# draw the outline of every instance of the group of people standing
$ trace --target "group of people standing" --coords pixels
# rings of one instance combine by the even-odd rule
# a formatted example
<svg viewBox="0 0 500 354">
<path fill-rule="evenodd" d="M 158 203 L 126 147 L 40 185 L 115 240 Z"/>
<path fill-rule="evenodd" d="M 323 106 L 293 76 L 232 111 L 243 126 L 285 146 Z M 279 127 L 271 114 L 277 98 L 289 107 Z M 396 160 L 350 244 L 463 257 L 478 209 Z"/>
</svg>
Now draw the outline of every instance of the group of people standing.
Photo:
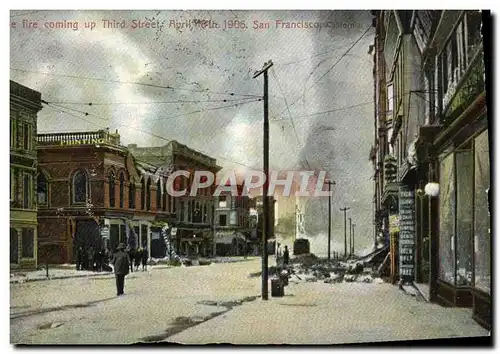
<svg viewBox="0 0 500 354">
<path fill-rule="evenodd" d="M 81 245 L 77 247 L 76 258 L 77 260 L 76 265 L 76 269 L 79 270 L 102 271 L 109 271 L 113 270 L 109 267 L 109 261 L 112 255 L 111 251 L 108 249 L 101 249 L 95 248 L 91 246 L 87 248 Z"/>
<path fill-rule="evenodd" d="M 129 261 L 130 271 L 133 272 L 135 266 L 135 270 L 138 271 L 140 266 L 142 265 L 142 270 L 145 271 L 147 270 L 147 263 L 149 256 L 148 251 L 146 248 L 140 247 L 140 248 L 136 250 L 132 248 L 128 247 L 125 250 L 129 258 Z"/>
<path fill-rule="evenodd" d="M 77 257 L 76 268 L 78 270 L 98 271 L 96 272 L 106 271 L 111 272 L 112 268 L 108 265 L 112 259 L 113 254 L 109 248 L 105 248 L 99 249 L 92 246 L 86 247 L 80 245 L 77 250 L 76 259 Z M 141 247 L 137 250 L 130 247 L 126 247 L 122 244 L 118 245 L 124 249 L 121 250 L 127 254 L 129 261 L 130 272 L 138 271 L 141 265 L 143 271 L 147 271 L 147 263 L 149 256 L 148 251 L 145 247 Z"/>
</svg>

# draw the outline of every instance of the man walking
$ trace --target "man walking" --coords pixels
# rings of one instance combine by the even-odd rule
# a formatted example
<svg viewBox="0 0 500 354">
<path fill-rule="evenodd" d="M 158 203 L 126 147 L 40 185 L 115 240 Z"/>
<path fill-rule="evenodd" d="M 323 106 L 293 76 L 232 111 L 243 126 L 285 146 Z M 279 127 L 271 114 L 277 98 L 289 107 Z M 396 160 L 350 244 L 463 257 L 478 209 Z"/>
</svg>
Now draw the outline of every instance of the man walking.
<svg viewBox="0 0 500 354">
<path fill-rule="evenodd" d="M 125 247 L 121 242 L 117 247 L 117 252 L 113 256 L 112 263 L 114 267 L 115 279 L 116 277 L 117 296 L 120 296 L 124 294 L 124 282 L 125 276 L 129 273 L 130 263 L 128 254 L 124 252 Z"/>
<path fill-rule="evenodd" d="M 283 256 L 283 262 L 284 266 L 287 266 L 289 263 L 289 253 L 288 246 L 285 245 Z"/>
</svg>

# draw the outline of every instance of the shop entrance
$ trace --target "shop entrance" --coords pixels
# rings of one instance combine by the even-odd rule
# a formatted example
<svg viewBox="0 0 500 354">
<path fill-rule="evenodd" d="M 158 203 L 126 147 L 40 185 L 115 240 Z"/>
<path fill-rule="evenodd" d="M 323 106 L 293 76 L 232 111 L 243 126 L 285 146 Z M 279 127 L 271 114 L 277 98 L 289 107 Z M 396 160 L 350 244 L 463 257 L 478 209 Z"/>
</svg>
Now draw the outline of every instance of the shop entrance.
<svg viewBox="0 0 500 354">
<path fill-rule="evenodd" d="M 99 225 L 93 220 L 76 220 L 76 226 L 74 242 L 74 252 L 73 259 L 76 259 L 76 252 L 80 246 L 85 250 L 90 250 L 91 247 L 95 250 L 100 250 L 102 246 L 102 242 Z"/>
</svg>

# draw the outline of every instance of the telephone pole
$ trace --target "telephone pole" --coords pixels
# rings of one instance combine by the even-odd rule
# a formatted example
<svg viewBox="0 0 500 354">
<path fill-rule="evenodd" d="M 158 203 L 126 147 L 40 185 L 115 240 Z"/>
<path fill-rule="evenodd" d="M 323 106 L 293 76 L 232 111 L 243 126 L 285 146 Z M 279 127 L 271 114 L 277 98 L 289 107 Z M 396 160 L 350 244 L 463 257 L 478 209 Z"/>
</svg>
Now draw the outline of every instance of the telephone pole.
<svg viewBox="0 0 500 354">
<path fill-rule="evenodd" d="M 354 229 L 356 225 L 354 222 L 352 225 L 352 253 L 354 256 Z"/>
<path fill-rule="evenodd" d="M 347 223 L 346 212 L 351 209 L 349 207 L 345 207 L 343 208 L 339 208 L 341 209 L 339 210 L 344 212 L 344 239 L 345 247 L 344 258 L 347 258 L 347 235 L 346 231 L 347 227 Z"/>
<path fill-rule="evenodd" d="M 351 258 L 352 254 L 352 220 L 353 219 L 349 218 L 349 232 L 350 230 L 349 237 L 349 255 Z"/>
<path fill-rule="evenodd" d="M 268 191 L 269 163 L 269 128 L 268 105 L 268 71 L 273 65 L 272 61 L 270 60 L 264 64 L 263 68 L 259 71 L 255 72 L 253 78 L 256 78 L 262 74 L 264 74 L 264 113 L 263 136 L 263 172 L 265 176 L 265 181 L 263 187 L 263 234 L 262 243 L 263 247 L 262 252 L 262 300 L 268 300 L 268 251 L 267 247 L 268 235 L 270 223 L 269 219 L 270 215 Z"/>
<path fill-rule="evenodd" d="M 324 182 L 327 184 L 328 184 L 329 198 L 328 218 L 328 260 L 332 259 L 331 258 L 331 201 L 332 203 L 331 196 L 331 186 L 336 184 L 334 183 L 336 182 L 328 181 Z"/>
</svg>

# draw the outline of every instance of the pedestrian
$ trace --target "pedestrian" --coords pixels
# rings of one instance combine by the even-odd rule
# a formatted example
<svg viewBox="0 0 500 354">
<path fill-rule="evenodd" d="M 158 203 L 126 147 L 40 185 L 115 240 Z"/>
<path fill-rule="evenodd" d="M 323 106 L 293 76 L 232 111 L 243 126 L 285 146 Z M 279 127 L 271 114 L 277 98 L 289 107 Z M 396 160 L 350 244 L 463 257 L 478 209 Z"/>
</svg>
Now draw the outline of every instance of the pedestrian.
<svg viewBox="0 0 500 354">
<path fill-rule="evenodd" d="M 129 263 L 130 261 L 129 267 L 130 265 L 130 271 L 133 272 L 133 263 L 135 259 L 135 251 L 132 247 L 128 246 L 126 252 L 128 254 L 129 258 Z"/>
<path fill-rule="evenodd" d="M 145 271 L 147 270 L 148 252 L 149 251 L 145 248 L 143 248 L 142 251 L 142 259 L 141 257 L 142 265 L 142 270 Z"/>
<path fill-rule="evenodd" d="M 286 267 L 289 263 L 289 252 L 288 247 L 286 244 L 284 249 L 283 256 L 283 263 Z"/>
<path fill-rule="evenodd" d="M 81 266 L 81 270 L 87 270 L 88 268 L 88 251 L 86 247 L 82 247 L 82 251 Z"/>
<path fill-rule="evenodd" d="M 141 263 L 142 257 L 143 249 L 142 247 L 138 249 L 135 254 L 134 264 L 135 266 L 135 270 L 138 271 Z"/>
<path fill-rule="evenodd" d="M 83 255 L 84 251 L 82 245 L 78 246 L 76 257 L 77 258 L 76 267 L 77 270 L 83 270 Z"/>
<path fill-rule="evenodd" d="M 122 243 L 117 246 L 117 252 L 113 256 L 112 263 L 114 267 L 114 271 L 115 275 L 117 291 L 117 296 L 120 296 L 124 294 L 124 285 L 125 277 L 129 272 L 130 263 L 129 256 L 125 251 L 124 253 L 125 247 Z"/>
<path fill-rule="evenodd" d="M 88 249 L 87 259 L 88 263 L 88 270 L 94 270 L 94 250 L 93 246 L 89 246 L 91 247 Z"/>
</svg>

